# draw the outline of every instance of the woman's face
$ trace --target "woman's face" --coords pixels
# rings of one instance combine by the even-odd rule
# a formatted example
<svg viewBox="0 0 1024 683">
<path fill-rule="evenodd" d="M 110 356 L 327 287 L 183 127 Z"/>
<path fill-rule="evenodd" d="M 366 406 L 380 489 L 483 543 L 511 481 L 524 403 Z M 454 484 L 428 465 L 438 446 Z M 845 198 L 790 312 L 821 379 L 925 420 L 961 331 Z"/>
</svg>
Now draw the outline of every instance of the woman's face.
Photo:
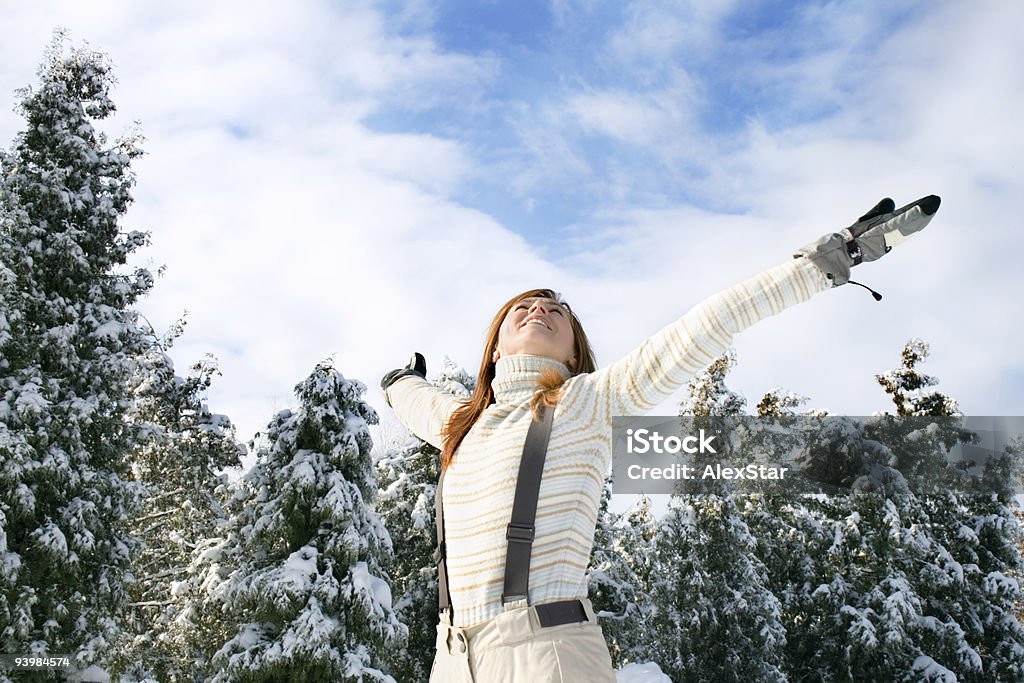
<svg viewBox="0 0 1024 683">
<path fill-rule="evenodd" d="M 574 340 L 569 311 L 560 304 L 550 298 L 532 297 L 518 301 L 507 313 L 499 329 L 498 343 L 492 359 L 496 361 L 500 357 L 518 354 L 529 354 L 547 357 L 562 362 L 571 368 L 575 365 L 574 350 Z"/>
</svg>

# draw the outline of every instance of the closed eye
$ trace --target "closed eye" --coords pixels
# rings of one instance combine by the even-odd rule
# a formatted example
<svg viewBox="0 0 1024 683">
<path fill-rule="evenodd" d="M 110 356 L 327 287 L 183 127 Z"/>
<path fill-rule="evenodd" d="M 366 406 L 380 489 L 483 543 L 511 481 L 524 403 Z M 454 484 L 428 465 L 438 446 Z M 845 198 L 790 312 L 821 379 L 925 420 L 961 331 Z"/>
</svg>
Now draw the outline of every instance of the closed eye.
<svg viewBox="0 0 1024 683">
<path fill-rule="evenodd" d="M 548 304 L 543 304 L 543 307 L 546 312 L 556 313 L 564 317 L 565 313 L 565 309 L 562 304 L 553 301 Z M 517 304 L 513 307 L 512 311 L 525 310 L 529 310 L 532 306 L 534 302 L 529 300 L 525 300 Z"/>
</svg>

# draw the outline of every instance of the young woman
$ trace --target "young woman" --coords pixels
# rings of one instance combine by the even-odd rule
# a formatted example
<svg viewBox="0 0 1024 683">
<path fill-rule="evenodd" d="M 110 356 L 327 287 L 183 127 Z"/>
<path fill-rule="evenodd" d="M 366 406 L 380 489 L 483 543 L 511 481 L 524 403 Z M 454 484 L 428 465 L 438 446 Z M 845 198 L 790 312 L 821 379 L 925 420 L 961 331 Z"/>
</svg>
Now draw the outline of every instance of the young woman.
<svg viewBox="0 0 1024 683">
<path fill-rule="evenodd" d="M 502 305 L 489 327 L 475 391 L 468 401 L 457 399 L 426 382 L 424 359 L 417 353 L 408 367 L 388 373 L 381 382 L 389 403 L 411 432 L 442 450 L 443 516 L 442 612 L 431 682 L 615 682 L 609 654 L 589 601 L 585 575 L 592 546 L 599 503 L 612 455 L 612 417 L 645 414 L 726 350 L 736 332 L 848 280 L 851 266 L 881 257 L 897 242 L 924 227 L 938 208 L 939 197 L 930 196 L 895 211 L 891 200 L 884 200 L 850 228 L 824 237 L 798 251 L 793 259 L 707 299 L 615 363 L 598 370 L 580 321 L 552 289 L 530 289 Z M 509 524 L 528 429 L 543 416 L 552 417 L 537 504 L 525 595 L 504 595 L 509 548 L 519 540 Z"/>
</svg>

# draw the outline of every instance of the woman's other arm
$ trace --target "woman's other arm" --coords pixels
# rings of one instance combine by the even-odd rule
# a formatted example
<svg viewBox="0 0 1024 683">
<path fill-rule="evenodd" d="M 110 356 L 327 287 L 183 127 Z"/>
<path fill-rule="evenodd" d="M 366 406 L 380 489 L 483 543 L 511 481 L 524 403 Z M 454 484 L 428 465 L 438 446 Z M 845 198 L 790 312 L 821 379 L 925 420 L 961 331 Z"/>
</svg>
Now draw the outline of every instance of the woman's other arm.
<svg viewBox="0 0 1024 683">
<path fill-rule="evenodd" d="M 420 353 L 415 353 L 408 366 L 387 373 L 381 380 L 381 385 L 388 403 L 394 410 L 397 417 L 413 434 L 439 449 L 443 448 L 442 431 L 451 414 L 462 403 L 458 398 L 434 386 L 425 379 L 426 369 L 425 361 Z"/>
</svg>

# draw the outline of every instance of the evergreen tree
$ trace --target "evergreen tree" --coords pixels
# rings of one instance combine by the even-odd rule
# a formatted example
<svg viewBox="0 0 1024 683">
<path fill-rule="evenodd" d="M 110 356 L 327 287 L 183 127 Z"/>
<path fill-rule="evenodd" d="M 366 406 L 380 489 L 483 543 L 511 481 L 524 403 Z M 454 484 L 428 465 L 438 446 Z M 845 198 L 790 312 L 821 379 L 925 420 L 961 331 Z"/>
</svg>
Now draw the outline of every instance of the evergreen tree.
<svg viewBox="0 0 1024 683">
<path fill-rule="evenodd" d="M 209 662 L 213 681 L 286 681 L 395 680 L 382 672 L 385 647 L 406 635 L 392 608 L 390 590 L 382 571 L 391 550 L 390 537 L 370 507 L 376 489 L 370 457 L 371 441 L 367 425 L 377 422 L 376 412 L 362 400 L 363 384 L 347 380 L 326 361 L 296 388 L 299 409 L 282 411 L 271 421 L 256 448 L 256 464 L 237 484 L 227 507 L 231 516 L 222 537 L 200 550 L 193 571 L 208 596 L 197 612 L 207 621 L 196 624 L 213 648 Z"/>
<path fill-rule="evenodd" d="M 612 513 L 608 508 L 611 496 L 611 487 L 607 483 L 599 512 L 588 578 L 589 596 L 602 622 L 602 627 L 614 665 L 619 667 L 629 663 L 641 663 L 649 661 L 649 635 L 651 618 L 654 611 L 650 594 L 652 553 L 656 531 L 656 522 L 650 509 L 650 500 L 645 496 L 623 514 Z"/>
<path fill-rule="evenodd" d="M 927 359 L 929 352 L 929 345 L 922 340 L 914 338 L 907 342 L 901 352 L 901 367 L 876 376 L 877 381 L 890 396 L 897 410 L 896 414 L 900 416 L 952 416 L 959 415 L 957 402 L 943 393 L 936 391 L 926 391 L 927 387 L 934 386 L 939 382 L 934 377 L 921 373 L 917 365 Z"/>
<path fill-rule="evenodd" d="M 399 449 L 385 454 L 376 462 L 377 476 L 380 487 L 377 510 L 392 537 L 402 539 L 395 549 L 388 567 L 398 617 L 408 629 L 409 639 L 400 646 L 389 648 L 387 658 L 390 672 L 400 681 L 424 681 L 428 679 L 434 657 L 438 607 L 437 569 L 433 559 L 436 546 L 435 491 L 440 472 L 440 452 L 433 446 L 411 435 L 406 444 Z M 432 384 L 458 397 L 468 398 L 475 386 L 475 379 L 464 369 L 445 359 L 445 367 Z"/>
<path fill-rule="evenodd" d="M 126 418 L 130 384 L 138 359 L 150 346 L 130 306 L 153 285 L 152 275 L 144 269 L 125 272 L 127 257 L 148 240 L 144 232 L 121 232 L 119 221 L 131 202 L 131 161 L 141 154 L 137 135 L 110 142 L 93 126 L 116 109 L 108 94 L 114 78 L 107 57 L 84 48 L 69 49 L 59 34 L 46 53 L 37 88 L 22 90 L 20 108 L 27 124 L 9 152 L 0 154 L 0 504 L 0 652 L 73 654 L 81 666 L 102 660 L 117 630 L 115 616 L 123 611 L 132 539 L 123 528 L 136 500 L 136 489 L 127 482 L 126 455 L 135 435 Z"/>
<path fill-rule="evenodd" d="M 737 498 L 725 488 L 715 487 L 712 493 L 678 494 L 659 526 L 654 550 L 652 587 L 653 658 L 674 681 L 785 681 L 780 665 L 786 638 L 779 601 L 766 586 L 769 580 L 764 566 L 754 554 L 755 541 L 737 506 Z M 741 416 L 745 400 L 725 387 L 724 378 L 736 360 L 731 353 L 716 360 L 704 373 L 689 383 L 689 399 L 682 404 L 682 414 L 695 416 L 697 427 L 710 418 Z M 719 457 L 729 457 L 720 451 Z"/>
<path fill-rule="evenodd" d="M 927 345 L 913 339 L 902 352 L 902 367 L 878 377 L 902 418 L 882 414 L 862 422 L 830 417 L 806 437 L 804 468 L 833 486 L 854 487 L 844 495 L 808 495 L 762 499 L 745 507 L 745 518 L 758 540 L 757 553 L 769 570 L 771 591 L 782 600 L 787 635 L 785 672 L 791 681 L 914 680 L 1019 680 L 1021 673 L 1021 628 L 1012 610 L 1020 596 L 1018 584 L 1009 577 L 1021 566 L 1019 552 L 1012 546 L 1019 529 L 998 495 L 976 496 L 949 487 L 936 493 L 936 481 L 954 484 L 955 473 L 947 466 L 946 453 L 953 444 L 971 438 L 956 422 L 956 402 L 939 392 L 921 390 L 937 383 L 915 367 L 927 357 Z M 767 412 L 788 412 L 778 401 L 767 397 L 760 406 Z M 916 416 L 929 416 L 930 427 L 923 430 Z"/>
<path fill-rule="evenodd" d="M 144 542 L 132 561 L 136 582 L 129 591 L 132 601 L 124 615 L 126 622 L 115 669 L 123 681 L 155 677 L 160 680 L 187 680 L 201 649 L 189 642 L 190 622 L 196 619 L 193 600 L 197 597 L 189 582 L 188 568 L 197 547 L 226 522 L 226 514 L 216 490 L 227 484 L 224 468 L 239 466 L 244 447 L 236 441 L 233 425 L 225 415 L 210 413 L 205 395 L 218 371 L 211 356 L 195 364 L 186 378 L 178 376 L 166 352 L 183 328 L 179 322 L 145 359 L 137 379 L 134 412 L 142 434 L 132 457 L 133 478 L 145 486 L 146 494 L 141 514 L 132 521 L 132 532 Z"/>
<path fill-rule="evenodd" d="M 921 590 L 930 613 L 956 637 L 948 656 L 961 680 L 1024 680 L 1024 630 L 1015 612 L 1022 599 L 1020 584 L 1014 577 L 1020 576 L 1024 566 L 1018 547 L 1022 531 L 1013 513 L 1014 495 L 1019 488 L 1024 443 L 1015 443 L 987 463 L 981 489 L 957 487 L 953 468 L 946 466 L 939 484 L 917 499 L 939 551 L 932 555 L 932 567 L 920 573 Z M 929 357 L 929 345 L 918 339 L 911 339 L 901 352 L 901 367 L 878 376 L 877 381 L 891 397 L 899 415 L 905 416 L 910 428 L 900 436 L 901 469 L 909 469 L 921 463 L 937 470 L 933 460 L 941 460 L 955 443 L 972 443 L 974 435 L 963 429 L 957 419 L 929 419 L 929 430 L 914 429 L 921 416 L 952 418 L 960 416 L 956 401 L 938 391 L 925 389 L 936 385 L 938 380 L 922 373 L 917 366 Z"/>
</svg>

